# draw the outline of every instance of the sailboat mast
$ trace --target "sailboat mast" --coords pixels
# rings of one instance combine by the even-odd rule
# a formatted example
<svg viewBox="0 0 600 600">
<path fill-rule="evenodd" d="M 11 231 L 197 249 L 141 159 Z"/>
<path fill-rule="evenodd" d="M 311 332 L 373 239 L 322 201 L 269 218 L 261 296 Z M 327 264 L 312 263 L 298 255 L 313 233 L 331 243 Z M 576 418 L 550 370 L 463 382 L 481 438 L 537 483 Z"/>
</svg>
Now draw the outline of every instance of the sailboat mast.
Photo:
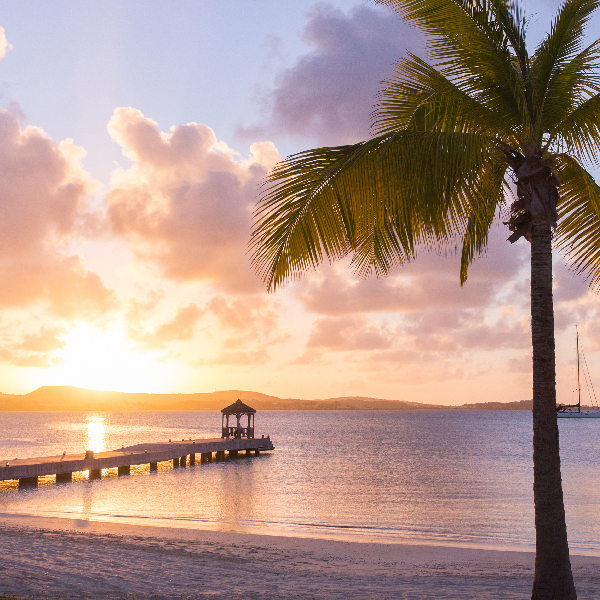
<svg viewBox="0 0 600 600">
<path fill-rule="evenodd" d="M 580 377 L 580 366 L 579 347 L 579 343 L 578 328 L 576 324 L 577 354 L 577 372 L 578 394 L 578 412 L 581 412 L 581 398 Z"/>
</svg>

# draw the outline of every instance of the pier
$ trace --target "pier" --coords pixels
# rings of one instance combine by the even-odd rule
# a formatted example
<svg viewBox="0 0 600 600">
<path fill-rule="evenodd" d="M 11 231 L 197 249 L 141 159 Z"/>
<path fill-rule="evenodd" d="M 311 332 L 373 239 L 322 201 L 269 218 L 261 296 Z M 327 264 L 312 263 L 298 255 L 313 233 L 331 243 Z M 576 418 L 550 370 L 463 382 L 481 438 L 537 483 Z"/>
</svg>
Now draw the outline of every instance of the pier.
<svg viewBox="0 0 600 600">
<path fill-rule="evenodd" d="M 118 468 L 118 476 L 130 474 L 131 466 L 149 464 L 151 471 L 156 471 L 160 462 L 172 462 L 174 468 L 184 468 L 198 463 L 206 463 L 215 460 L 225 460 L 226 456 L 232 458 L 242 455 L 250 456 L 274 449 L 269 436 L 258 438 L 220 438 L 157 442 L 135 445 L 115 450 L 95 453 L 89 450 L 83 453 L 3 461 L 0 465 L 0 481 L 19 480 L 19 486 L 36 486 L 39 477 L 56 475 L 56 483 L 70 482 L 74 472 L 89 471 L 89 479 L 100 479 L 103 469 Z"/>
</svg>

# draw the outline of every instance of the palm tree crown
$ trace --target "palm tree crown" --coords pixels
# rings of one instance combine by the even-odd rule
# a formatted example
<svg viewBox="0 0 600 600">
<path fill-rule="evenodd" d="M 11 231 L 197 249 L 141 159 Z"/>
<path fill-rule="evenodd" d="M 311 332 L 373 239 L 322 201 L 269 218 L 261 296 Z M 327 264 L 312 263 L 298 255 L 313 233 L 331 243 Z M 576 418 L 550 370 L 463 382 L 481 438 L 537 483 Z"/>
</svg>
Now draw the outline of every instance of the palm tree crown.
<svg viewBox="0 0 600 600">
<path fill-rule="evenodd" d="M 600 138 L 600 78 L 597 73 L 600 39 L 583 48 L 583 30 L 598 0 L 567 0 L 553 22 L 550 32 L 530 57 L 525 42 L 526 19 L 517 5 L 504 0 L 375 0 L 393 8 L 426 34 L 433 66 L 413 54 L 399 61 L 380 93 L 374 115 L 374 137 L 358 144 L 309 150 L 293 155 L 278 165 L 267 178 L 265 190 L 256 211 L 251 243 L 254 267 L 272 290 L 323 262 L 353 253 L 352 268 L 360 275 L 385 275 L 391 268 L 413 258 L 419 247 L 452 247 L 462 242 L 461 282 L 466 281 L 468 264 L 486 247 L 488 232 L 497 210 L 505 208 L 519 167 L 527 158 L 530 171 L 545 167 L 544 177 L 553 177 L 560 193 L 542 204 L 556 227 L 554 238 L 578 271 L 585 271 L 596 284 L 600 279 L 600 189 L 583 165 L 595 161 Z M 514 205 L 509 224 L 519 237 L 528 234 L 528 224 L 523 225 L 523 206 Z"/>
<path fill-rule="evenodd" d="M 468 265 L 485 248 L 491 225 L 498 211 L 506 215 L 511 243 L 522 237 L 531 243 L 531 300 L 533 364 L 533 442 L 536 563 L 532 599 L 573 600 L 576 596 L 570 564 L 562 489 L 556 407 L 554 318 L 552 292 L 552 238 L 577 271 L 586 273 L 593 285 L 600 283 L 600 189 L 584 165 L 596 164 L 600 138 L 600 40 L 584 47 L 584 28 L 600 0 L 566 0 L 554 20 L 549 33 L 530 56 L 525 43 L 526 19 L 518 5 L 509 0 L 375 0 L 394 9 L 425 34 L 433 65 L 412 54 L 400 60 L 380 92 L 374 115 L 374 137 L 358 144 L 304 151 L 285 159 L 269 175 L 257 209 L 251 243 L 253 265 L 271 290 L 319 264 L 352 253 L 352 266 L 359 275 L 385 275 L 395 266 L 415 257 L 418 249 L 462 246 L 460 281 L 466 282 Z"/>
</svg>

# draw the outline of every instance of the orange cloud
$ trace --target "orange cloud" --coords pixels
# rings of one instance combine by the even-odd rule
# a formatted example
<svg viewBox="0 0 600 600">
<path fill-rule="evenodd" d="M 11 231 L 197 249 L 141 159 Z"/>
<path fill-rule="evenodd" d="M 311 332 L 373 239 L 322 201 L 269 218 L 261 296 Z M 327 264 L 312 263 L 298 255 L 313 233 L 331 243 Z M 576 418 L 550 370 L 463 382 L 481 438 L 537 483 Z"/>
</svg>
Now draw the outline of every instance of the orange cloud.
<svg viewBox="0 0 600 600">
<path fill-rule="evenodd" d="M 205 341 L 210 338 L 210 344 L 204 345 L 201 340 L 199 348 L 207 347 L 209 356 L 189 363 L 193 366 L 212 364 L 252 364 L 265 362 L 269 357 L 267 349 L 273 345 L 282 343 L 289 339 L 290 334 L 280 329 L 279 324 L 280 317 L 275 304 L 261 296 L 250 294 L 244 294 L 238 297 L 222 294 L 214 295 L 203 307 L 193 303 L 180 304 L 173 318 L 158 325 L 150 326 L 157 308 L 164 296 L 156 291 L 149 293 L 146 300 L 133 299 L 129 300 L 129 308 L 125 315 L 125 322 L 129 339 L 150 350 L 165 350 L 171 342 L 186 341 L 198 338 Z M 192 348 L 188 348 L 188 353 L 194 352 Z M 197 327 L 202 323 L 202 328 Z"/>
<path fill-rule="evenodd" d="M 202 359 L 189 362 L 190 366 L 196 367 L 205 366 L 217 366 L 221 365 L 244 366 L 263 364 L 269 360 L 269 354 L 265 347 L 251 351 L 233 350 L 221 352 L 207 359 Z"/>
<path fill-rule="evenodd" d="M 38 334 L 24 334 L 20 342 L 8 344 L 4 344 L 0 350 L 0 360 L 17 366 L 32 367 L 51 367 L 60 363 L 62 359 L 53 355 L 54 351 L 64 348 L 65 343 L 62 337 L 67 331 L 61 327 L 54 327 L 44 326 Z"/>
<path fill-rule="evenodd" d="M 268 356 L 268 349 L 277 344 L 281 344 L 290 338 L 289 332 L 281 329 L 279 324 L 280 318 L 277 305 L 263 296 L 259 295 L 247 295 L 238 297 L 217 295 L 206 304 L 207 313 L 213 317 L 220 332 L 219 337 L 220 344 L 224 352 L 219 359 L 220 364 L 236 364 L 256 362 L 264 362 Z"/>
<path fill-rule="evenodd" d="M 113 174 L 111 189 L 106 197 L 107 215 L 113 232 L 129 240 L 138 258 L 157 265 L 165 277 L 177 281 L 193 280 L 206 282 L 221 290 L 244 293 L 261 289 L 261 284 L 250 269 L 246 251 L 251 225 L 251 212 L 256 200 L 259 183 L 265 174 L 280 158 L 271 142 L 252 144 L 250 158 L 244 159 L 217 139 L 209 127 L 195 123 L 172 127 L 170 133 L 161 132 L 157 124 L 133 108 L 118 108 L 108 124 L 110 135 L 123 147 L 123 154 L 135 163 L 127 169 L 117 169 Z"/>
<path fill-rule="evenodd" d="M 45 307 L 52 315 L 66 319 L 79 318 L 94 320 L 117 306 L 117 298 L 115 293 L 107 288 L 97 274 L 86 269 L 78 256 L 63 256 L 55 252 L 49 252 L 47 256 L 36 255 L 18 260 L 0 260 L 0 280 L 4 283 L 0 288 L 0 308 L 21 307 L 36 302 Z"/>
<path fill-rule="evenodd" d="M 151 332 L 147 332 L 140 328 L 139 324 L 140 320 L 137 314 L 135 320 L 131 318 L 131 310 L 129 316 L 131 325 L 128 330 L 128 334 L 129 338 L 137 342 L 143 347 L 151 350 L 160 349 L 164 349 L 169 342 L 191 340 L 194 336 L 196 327 L 205 312 L 197 305 L 192 303 L 179 306 L 175 315 L 172 319 L 163 323 L 158 326 Z M 147 304 L 142 310 L 145 312 L 149 309 Z"/>
</svg>

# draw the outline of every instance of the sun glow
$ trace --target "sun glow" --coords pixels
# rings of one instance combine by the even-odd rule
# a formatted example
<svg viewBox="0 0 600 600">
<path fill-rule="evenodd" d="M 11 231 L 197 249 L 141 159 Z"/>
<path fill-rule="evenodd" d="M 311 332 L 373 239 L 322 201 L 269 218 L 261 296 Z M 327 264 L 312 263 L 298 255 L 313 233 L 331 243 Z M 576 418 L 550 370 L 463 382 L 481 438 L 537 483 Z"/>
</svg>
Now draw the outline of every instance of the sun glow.
<svg viewBox="0 0 600 600">
<path fill-rule="evenodd" d="M 127 340 L 122 331 L 106 330 L 84 325 L 79 325 L 65 336 L 66 346 L 57 354 L 62 362 L 47 373 L 46 383 L 50 385 L 71 385 L 85 388 L 129 392 L 155 392 L 169 389 L 175 381 L 175 368 L 159 361 L 159 355 L 155 352 L 145 352 L 137 348 Z"/>
<path fill-rule="evenodd" d="M 106 417 L 95 415 L 88 416 L 87 427 L 87 439 L 86 450 L 91 450 L 95 452 L 101 452 L 106 450 L 105 441 L 105 432 L 107 424 L 107 420 Z"/>
</svg>

